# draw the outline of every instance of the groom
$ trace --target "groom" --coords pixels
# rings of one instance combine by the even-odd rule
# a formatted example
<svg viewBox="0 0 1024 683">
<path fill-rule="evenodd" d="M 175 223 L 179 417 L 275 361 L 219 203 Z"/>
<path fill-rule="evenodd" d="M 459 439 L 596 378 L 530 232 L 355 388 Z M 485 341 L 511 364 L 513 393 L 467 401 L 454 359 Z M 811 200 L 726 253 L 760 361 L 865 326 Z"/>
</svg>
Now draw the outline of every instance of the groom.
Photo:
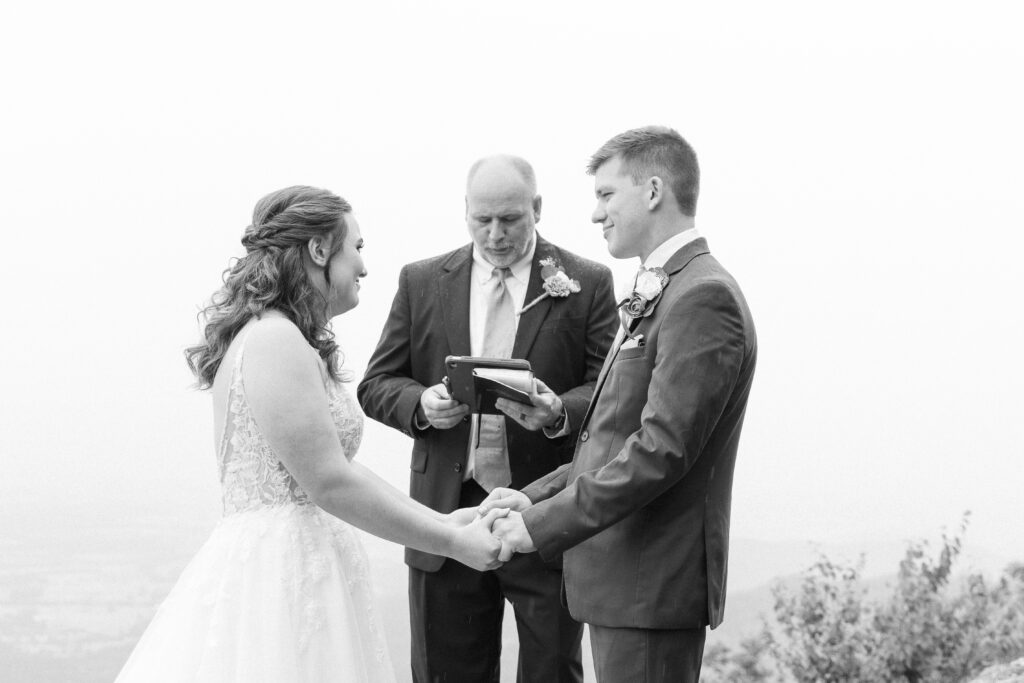
<svg viewBox="0 0 1024 683">
<path fill-rule="evenodd" d="M 495 486 L 523 486 L 568 462 L 601 365 L 614 337 L 617 322 L 610 269 L 581 258 L 544 240 L 534 229 L 542 208 L 531 166 L 519 157 L 499 156 L 482 159 L 469 170 L 466 193 L 466 218 L 472 242 L 457 250 L 405 266 L 388 320 L 357 393 L 365 414 L 413 437 L 410 485 L 412 497 L 440 512 L 479 505 Z M 561 563 L 558 554 L 517 556 L 495 571 L 479 572 L 439 556 L 408 550 L 413 679 L 418 682 L 497 683 L 500 668 L 501 626 L 506 598 L 514 608 L 520 643 L 519 682 L 576 683 L 582 680 L 581 649 L 582 625 L 572 619 L 560 601 Z M 469 417 L 468 407 L 451 400 L 442 381 L 448 354 L 525 358 L 549 390 L 532 406 L 514 403 L 506 418 L 491 416 L 479 422 Z M 580 285 L 527 306 L 544 293 L 544 286 L 559 270 Z"/>
<path fill-rule="evenodd" d="M 601 225 L 610 253 L 617 258 L 639 257 L 643 265 L 630 299 L 622 306 L 623 326 L 599 376 L 591 404 L 582 424 L 573 461 L 521 490 L 495 489 L 480 510 L 506 506 L 520 510 L 495 523 L 494 532 L 519 553 L 537 550 L 544 559 L 564 553 L 564 594 L 573 617 L 589 625 L 598 682 L 698 682 L 706 627 L 714 628 L 723 620 L 731 492 L 735 458 L 756 359 L 756 337 L 749 310 L 737 283 L 714 258 L 693 224 L 700 177 L 696 157 L 690 145 L 672 129 L 654 126 L 627 131 L 611 139 L 593 155 L 587 170 L 595 176 L 596 208 L 591 220 Z"/>
</svg>

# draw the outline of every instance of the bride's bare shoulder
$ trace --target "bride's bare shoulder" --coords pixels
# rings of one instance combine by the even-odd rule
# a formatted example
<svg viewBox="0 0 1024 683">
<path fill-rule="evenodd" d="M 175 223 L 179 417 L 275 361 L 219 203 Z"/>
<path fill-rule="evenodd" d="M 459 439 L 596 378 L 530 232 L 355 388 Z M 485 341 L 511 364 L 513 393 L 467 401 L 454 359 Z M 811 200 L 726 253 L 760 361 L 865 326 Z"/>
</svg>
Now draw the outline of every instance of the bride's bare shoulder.
<svg viewBox="0 0 1024 683">
<path fill-rule="evenodd" d="M 271 316 L 267 315 L 253 321 L 246 332 L 245 353 L 247 365 L 259 367 L 263 371 L 275 368 L 279 370 L 296 369 L 301 366 L 305 370 L 313 360 L 311 352 L 312 348 L 299 329 L 294 323 L 282 316 Z"/>
<path fill-rule="evenodd" d="M 248 325 L 247 333 L 249 337 L 269 337 L 283 341 L 291 337 L 304 341 L 299 328 L 289 319 L 280 314 L 266 314 L 252 320 Z"/>
</svg>

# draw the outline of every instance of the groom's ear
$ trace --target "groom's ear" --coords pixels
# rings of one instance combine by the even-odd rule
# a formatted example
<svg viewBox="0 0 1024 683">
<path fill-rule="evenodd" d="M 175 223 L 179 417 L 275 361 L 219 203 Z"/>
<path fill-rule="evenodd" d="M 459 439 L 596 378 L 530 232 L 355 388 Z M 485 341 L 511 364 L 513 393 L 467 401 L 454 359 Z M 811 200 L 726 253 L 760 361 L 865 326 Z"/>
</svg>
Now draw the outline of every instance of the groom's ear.
<svg viewBox="0 0 1024 683">
<path fill-rule="evenodd" d="M 648 206 L 649 210 L 653 210 L 657 208 L 663 200 L 666 188 L 661 178 L 657 176 L 652 176 L 647 182 L 645 189 L 645 195 L 648 202 Z"/>
<path fill-rule="evenodd" d="M 536 223 L 540 221 L 541 217 L 542 199 L 541 195 L 537 194 L 533 199 L 532 205 L 533 211 L 534 222 Z"/>
<path fill-rule="evenodd" d="M 307 244 L 307 251 L 313 263 L 320 267 L 325 267 L 329 259 L 329 250 L 330 246 L 327 240 L 321 237 L 312 237 Z"/>
</svg>

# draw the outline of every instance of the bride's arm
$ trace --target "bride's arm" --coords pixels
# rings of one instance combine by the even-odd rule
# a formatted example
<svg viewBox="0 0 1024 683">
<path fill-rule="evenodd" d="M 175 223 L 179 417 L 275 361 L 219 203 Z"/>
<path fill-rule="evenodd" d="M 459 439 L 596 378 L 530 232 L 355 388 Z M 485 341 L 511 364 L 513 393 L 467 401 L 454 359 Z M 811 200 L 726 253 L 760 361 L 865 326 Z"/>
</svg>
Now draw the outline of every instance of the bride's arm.
<svg viewBox="0 0 1024 683">
<path fill-rule="evenodd" d="M 411 509 L 441 522 L 450 524 L 454 523 L 452 517 L 434 510 L 418 502 L 398 489 L 382 478 L 372 470 L 358 462 L 352 461 L 351 466 L 357 470 L 364 476 L 375 481 L 385 495 L 389 496 L 396 504 L 406 505 Z"/>
<path fill-rule="evenodd" d="M 487 518 L 461 528 L 444 523 L 443 516 L 415 503 L 363 467 L 351 464 L 344 456 L 328 406 L 328 398 L 316 363 L 302 335 L 290 322 L 279 319 L 268 319 L 256 324 L 248 333 L 242 371 L 246 395 L 257 423 L 271 447 L 291 474 L 317 505 L 326 511 L 374 535 L 428 553 L 445 555 L 478 569 L 498 567 L 497 557 L 501 544 L 488 533 L 492 519 Z"/>
</svg>

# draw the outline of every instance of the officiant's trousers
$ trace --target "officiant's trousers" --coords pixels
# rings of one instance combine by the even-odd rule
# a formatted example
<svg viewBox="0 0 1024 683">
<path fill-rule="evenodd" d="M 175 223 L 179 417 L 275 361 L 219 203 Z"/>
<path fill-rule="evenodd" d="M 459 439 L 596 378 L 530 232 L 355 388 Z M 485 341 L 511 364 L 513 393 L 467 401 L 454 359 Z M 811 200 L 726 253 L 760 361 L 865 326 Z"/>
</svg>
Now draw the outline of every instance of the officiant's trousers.
<svg viewBox="0 0 1024 683">
<path fill-rule="evenodd" d="M 409 578 L 413 679 L 415 683 L 495 683 L 499 682 L 502 622 L 506 598 L 513 605 L 519 638 L 518 683 L 582 683 L 581 642 L 583 626 L 571 618 L 561 602 L 561 567 L 545 563 L 536 553 L 515 556 L 502 567 L 493 571 L 479 572 L 449 558 L 437 572 L 426 572 L 410 567 Z M 463 483 L 460 507 L 478 506 L 487 494 L 474 480 Z"/>
</svg>

